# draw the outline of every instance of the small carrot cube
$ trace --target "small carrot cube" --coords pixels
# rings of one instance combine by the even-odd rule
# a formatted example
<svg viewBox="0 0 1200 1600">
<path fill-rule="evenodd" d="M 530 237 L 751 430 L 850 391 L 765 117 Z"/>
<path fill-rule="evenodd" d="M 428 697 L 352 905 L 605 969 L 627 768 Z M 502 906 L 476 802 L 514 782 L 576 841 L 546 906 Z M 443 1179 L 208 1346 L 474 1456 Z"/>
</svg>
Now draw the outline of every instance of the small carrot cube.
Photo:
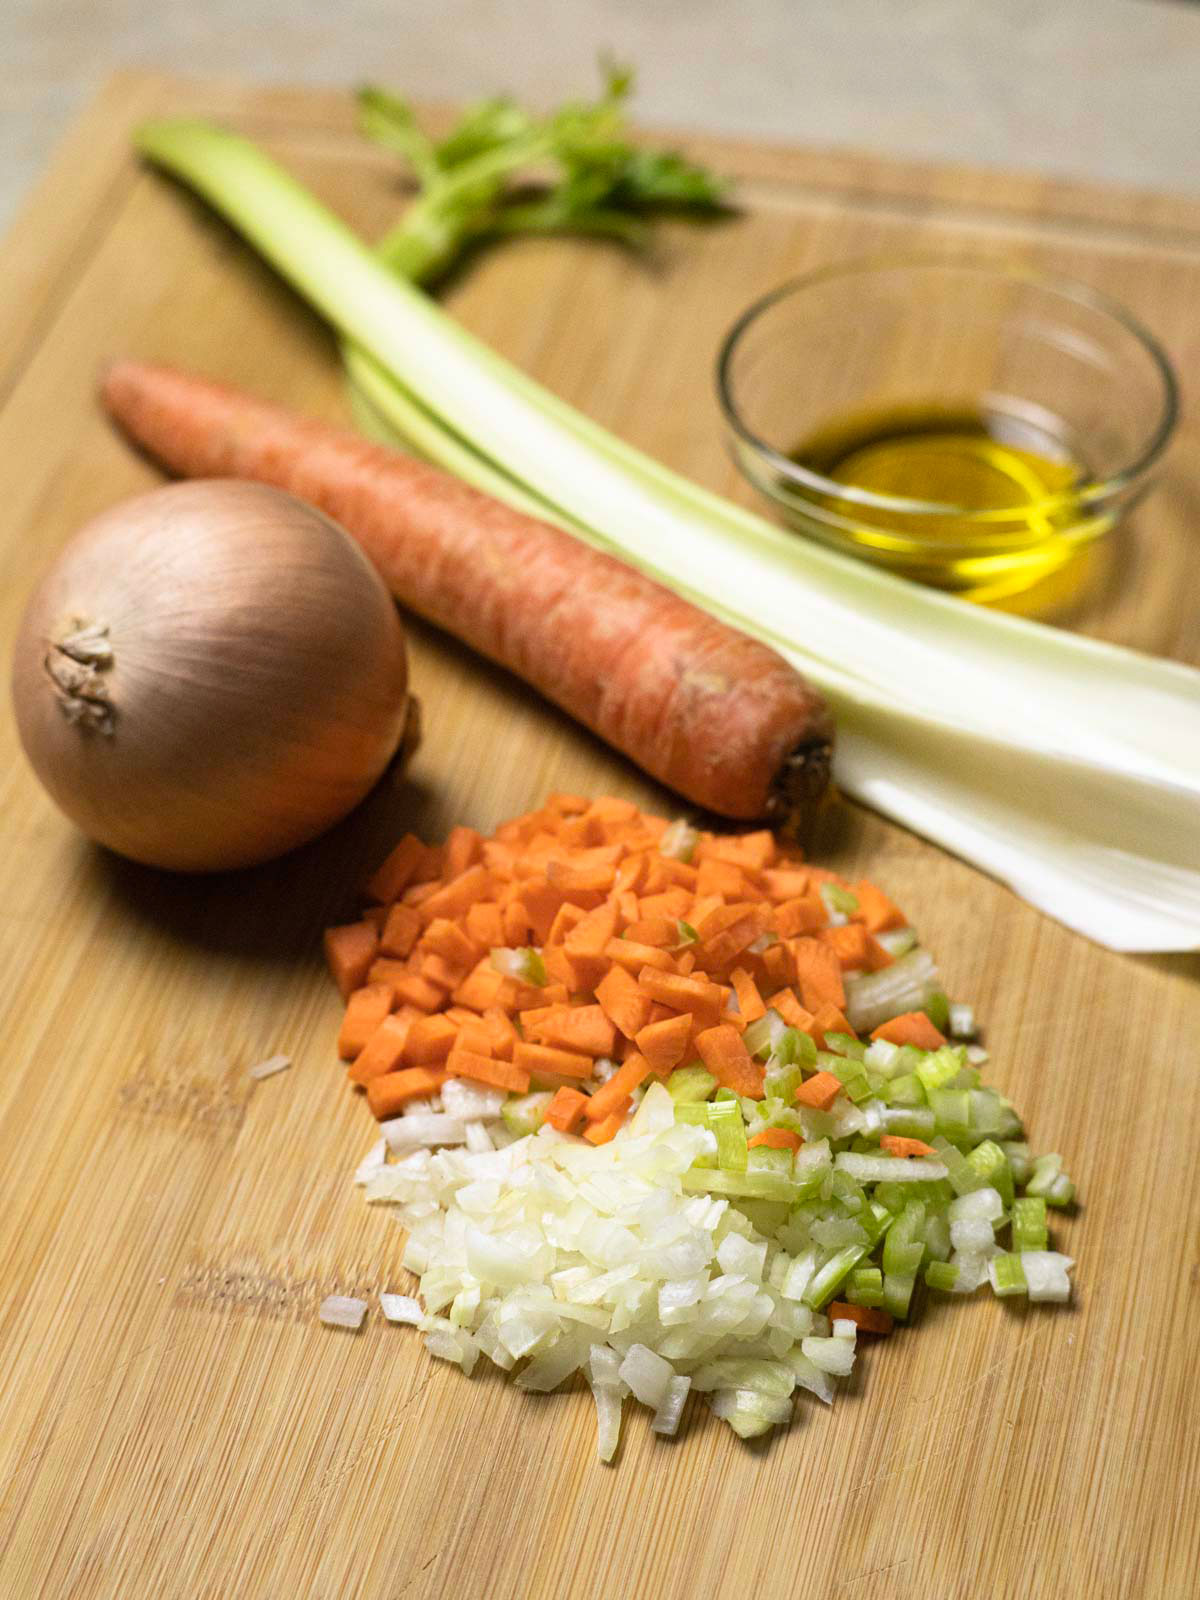
<svg viewBox="0 0 1200 1600">
<path fill-rule="evenodd" d="M 513 1065 L 527 1073 L 585 1079 L 592 1075 L 594 1064 L 593 1058 L 579 1053 L 555 1047 L 522 1040 L 518 1040 L 513 1047 Z"/>
<path fill-rule="evenodd" d="M 343 1060 L 353 1060 L 362 1050 L 376 1029 L 392 1009 L 393 990 L 385 984 L 369 984 L 355 990 L 348 999 L 337 1043 L 339 1055 Z"/>
<path fill-rule="evenodd" d="M 492 1043 L 491 1054 L 499 1059 L 511 1060 L 514 1048 L 519 1036 L 511 1018 L 497 1007 L 488 1007 L 481 1020 L 489 1033 Z"/>
<path fill-rule="evenodd" d="M 629 1056 L 614 1075 L 603 1085 L 592 1094 L 585 1108 L 585 1115 L 589 1121 L 596 1122 L 601 1121 L 619 1108 L 627 1108 L 633 1092 L 651 1073 L 651 1064 L 642 1056 L 636 1053 Z"/>
<path fill-rule="evenodd" d="M 797 967 L 793 947 L 796 941 L 778 941 L 762 951 L 756 958 L 765 986 L 774 989 L 791 985 L 797 978 Z"/>
<path fill-rule="evenodd" d="M 464 921 L 466 934 L 482 949 L 489 950 L 505 944 L 502 909 L 497 903 L 478 901 L 469 908 Z"/>
<path fill-rule="evenodd" d="M 379 932 L 372 922 L 365 921 L 333 927 L 325 931 L 323 939 L 325 955 L 332 974 L 344 999 L 367 982 L 367 975 L 380 944 Z"/>
<path fill-rule="evenodd" d="M 473 943 L 456 923 L 444 918 L 437 918 L 427 926 L 420 940 L 421 949 L 441 957 L 449 964 L 465 971 L 470 970 L 478 960 L 481 953 L 479 947 Z"/>
<path fill-rule="evenodd" d="M 351 1066 L 348 1075 L 351 1081 L 364 1086 L 375 1078 L 394 1071 L 400 1066 L 403 1057 L 406 1039 L 412 1025 L 413 1013 L 404 1014 L 391 1014 L 386 1016 L 371 1035 Z"/>
<path fill-rule="evenodd" d="M 617 916 L 617 907 L 608 901 L 586 913 L 567 934 L 564 940 L 564 946 L 570 958 L 600 956 L 608 943 L 615 935 Z"/>
<path fill-rule="evenodd" d="M 530 934 L 530 918 L 523 901 L 517 897 L 510 900 L 503 906 L 501 914 L 501 938 L 496 943 L 512 948 L 525 944 Z"/>
<path fill-rule="evenodd" d="M 638 894 L 645 883 L 649 859 L 645 852 L 638 852 L 625 858 L 617 867 L 613 892 L 619 896 L 627 893 Z"/>
<path fill-rule="evenodd" d="M 859 1331 L 883 1335 L 889 1334 L 893 1330 L 894 1323 L 892 1315 L 882 1308 L 868 1307 L 835 1301 L 826 1306 L 826 1315 L 832 1320 L 848 1320 L 855 1323 Z"/>
<path fill-rule="evenodd" d="M 401 839 L 367 883 L 366 892 L 370 898 L 382 903 L 389 903 L 397 899 L 412 883 L 420 866 L 424 863 L 427 854 L 426 847 L 415 835 L 407 834 Z"/>
<path fill-rule="evenodd" d="M 861 880 L 851 889 L 858 901 L 858 909 L 851 920 L 861 920 L 870 932 L 877 933 L 902 928 L 907 924 L 902 913 L 878 887 L 865 880 Z"/>
<path fill-rule="evenodd" d="M 405 1061 L 409 1066 L 443 1063 L 457 1040 L 458 1028 L 444 1015 L 428 1015 L 421 1017 L 410 1026 L 405 1046 Z"/>
<path fill-rule="evenodd" d="M 421 919 L 416 909 L 397 901 L 388 908 L 380 939 L 380 950 L 383 955 L 399 958 L 407 957 L 414 947 L 421 930 Z"/>
<path fill-rule="evenodd" d="M 750 1056 L 736 1027 L 723 1023 L 698 1033 L 695 1040 L 695 1048 L 704 1064 L 723 1087 L 729 1088 L 740 1095 L 759 1099 L 763 1098 L 765 1072 L 763 1067 Z"/>
<path fill-rule="evenodd" d="M 778 1149 L 799 1150 L 803 1144 L 802 1138 L 794 1130 L 778 1127 L 770 1127 L 753 1134 L 747 1142 L 749 1148 L 761 1146 Z"/>
<path fill-rule="evenodd" d="M 426 925 L 439 918 L 455 919 L 465 915 L 474 902 L 489 898 L 492 885 L 491 876 L 486 867 L 481 863 L 469 868 L 447 883 L 440 885 L 435 893 L 421 903 L 420 909 L 422 920 Z"/>
<path fill-rule="evenodd" d="M 804 895 L 781 903 L 776 906 L 773 917 L 774 931 L 782 938 L 788 938 L 816 933 L 825 928 L 828 922 L 827 909 L 818 895 Z"/>
<path fill-rule="evenodd" d="M 813 1015 L 801 1006 L 792 988 L 784 988 L 771 995 L 767 1003 L 768 1008 L 776 1011 L 786 1023 L 801 1032 L 812 1035 L 814 1020 Z"/>
<path fill-rule="evenodd" d="M 435 878 L 410 885 L 401 896 L 402 903 L 418 909 L 439 892 L 442 886 Z"/>
<path fill-rule="evenodd" d="M 739 967 L 734 969 L 730 976 L 730 982 L 737 997 L 739 1011 L 746 1024 L 764 1015 L 767 1007 L 751 974 L 744 968 Z"/>
<path fill-rule="evenodd" d="M 701 978 L 668 973 L 649 966 L 638 972 L 637 983 L 649 997 L 675 1009 L 714 1018 L 720 1014 L 730 990 Z"/>
<path fill-rule="evenodd" d="M 924 1012 L 910 1012 L 879 1025 L 870 1035 L 873 1040 L 881 1039 L 897 1045 L 912 1045 L 920 1049 L 935 1050 L 946 1044 L 946 1038 L 935 1026 Z"/>
<path fill-rule="evenodd" d="M 622 797 L 604 795 L 594 798 L 589 804 L 586 815 L 594 819 L 605 829 L 614 824 L 623 824 L 635 821 L 639 818 L 639 809 L 635 803 Z"/>
<path fill-rule="evenodd" d="M 680 885 L 671 885 L 667 889 L 652 895 L 643 896 L 638 902 L 640 919 L 651 920 L 662 918 L 674 920 L 684 917 L 691 908 L 694 897 L 690 891 Z"/>
<path fill-rule="evenodd" d="M 555 791 L 548 796 L 545 809 L 559 813 L 562 817 L 577 817 L 588 811 L 592 803 L 589 798 L 569 792 Z"/>
<path fill-rule="evenodd" d="M 868 933 L 866 943 L 866 971 L 871 973 L 881 970 L 894 963 L 895 958 L 880 942 L 873 934 Z"/>
<path fill-rule="evenodd" d="M 552 981 L 562 984 L 569 993 L 577 991 L 580 986 L 580 979 L 574 963 L 563 945 L 546 945 L 541 953 L 547 977 Z"/>
<path fill-rule="evenodd" d="M 653 1002 L 640 988 L 634 976 L 621 966 L 615 964 L 594 991 L 597 1002 L 609 1018 L 625 1037 L 632 1039 L 649 1021 Z"/>
<path fill-rule="evenodd" d="M 839 1079 L 831 1073 L 822 1070 L 803 1083 L 794 1095 L 796 1103 L 818 1110 L 825 1111 L 829 1110 L 842 1087 Z"/>
<path fill-rule="evenodd" d="M 777 867 L 764 871 L 764 888 L 770 899 L 781 904 L 809 896 L 810 874 L 805 868 Z M 827 916 L 823 916 L 823 921 L 827 921 Z"/>
<path fill-rule="evenodd" d="M 569 901 L 564 901 L 556 913 L 545 941 L 547 947 L 563 944 L 569 932 L 589 914 Z"/>
<path fill-rule="evenodd" d="M 680 943 L 679 919 L 661 917 L 641 919 L 628 924 L 624 930 L 624 938 L 649 946 L 668 949 Z"/>
<path fill-rule="evenodd" d="M 698 965 L 708 972 L 723 971 L 765 931 L 765 918 L 760 907 L 755 907 L 734 923 L 691 949 Z"/>
<path fill-rule="evenodd" d="M 453 828 L 447 838 L 444 849 L 443 871 L 446 878 L 452 881 L 481 859 L 482 841 L 480 834 L 473 828 L 460 825 Z"/>
<path fill-rule="evenodd" d="M 404 1069 L 374 1078 L 366 1086 L 367 1101 L 372 1112 L 379 1119 L 391 1117 L 398 1113 L 406 1103 L 415 1098 L 424 1098 L 436 1092 L 446 1080 L 447 1072 L 437 1069 L 417 1067 Z"/>
<path fill-rule="evenodd" d="M 714 859 L 731 862 L 748 871 L 755 872 L 770 868 L 776 859 L 778 849 L 774 836 L 768 829 L 738 835 L 709 836 L 702 841 L 695 854 L 700 861 Z"/>
<path fill-rule="evenodd" d="M 883 1135 L 880 1139 L 880 1147 L 883 1152 L 894 1157 L 916 1157 L 936 1154 L 934 1147 L 917 1138 L 894 1135 Z"/>
<path fill-rule="evenodd" d="M 491 1057 L 496 1054 L 494 1037 L 482 1018 L 472 1017 L 472 1021 L 459 1023 L 453 1047 L 475 1054 Z"/>
<path fill-rule="evenodd" d="M 409 973 L 396 979 L 393 985 L 393 992 L 399 1002 L 411 1005 L 425 1012 L 435 1012 L 442 1006 L 446 995 L 446 988 L 438 984 L 421 974 Z"/>
<path fill-rule="evenodd" d="M 854 1030 L 844 1015 L 836 1005 L 827 1004 L 818 1009 L 812 1020 L 811 1035 L 820 1048 L 824 1046 L 825 1035 L 830 1033 L 853 1034 Z"/>
<path fill-rule="evenodd" d="M 736 900 L 745 899 L 746 882 L 741 870 L 736 864 L 713 857 L 708 857 L 700 863 L 698 870 L 696 893 L 701 896 L 716 896 L 723 899 Z"/>
<path fill-rule="evenodd" d="M 564 1133 L 574 1132 L 584 1117 L 584 1111 L 587 1101 L 587 1096 L 581 1092 L 564 1085 L 558 1088 L 546 1109 L 544 1120 L 551 1126 Z"/>
<path fill-rule="evenodd" d="M 817 936 L 819 940 L 833 950 L 843 971 L 865 970 L 868 958 L 868 932 L 861 923 L 847 923 L 822 929 Z"/>
<path fill-rule="evenodd" d="M 526 1093 L 529 1087 L 529 1074 L 512 1063 L 460 1049 L 455 1049 L 446 1057 L 445 1070 L 448 1077 L 462 1077 L 517 1093 Z"/>
<path fill-rule="evenodd" d="M 702 943 L 712 939 L 741 920 L 747 913 L 749 906 L 747 902 L 726 903 L 713 897 L 696 899 L 693 905 L 690 920 Z"/>
<path fill-rule="evenodd" d="M 602 1120 L 588 1122 L 582 1131 L 584 1139 L 597 1146 L 611 1141 L 620 1130 L 632 1100 L 627 1096 L 619 1107 Z"/>
<path fill-rule="evenodd" d="M 419 968 L 419 976 L 439 989 L 443 994 L 453 991 L 466 974 L 468 964 L 462 965 L 449 962 L 439 954 L 426 954 L 420 957 Z"/>
<path fill-rule="evenodd" d="M 550 1013 L 539 1024 L 539 1037 L 542 1042 L 595 1057 L 611 1056 L 615 1043 L 615 1027 L 600 1004 L 551 1008 Z"/>
<path fill-rule="evenodd" d="M 491 966 L 489 959 L 485 956 L 452 992 L 452 998 L 455 1003 L 482 1013 L 497 1003 L 505 984 L 503 976 Z"/>
<path fill-rule="evenodd" d="M 653 967 L 668 973 L 675 973 L 677 968 L 673 957 L 664 950 L 622 938 L 613 938 L 605 947 L 603 954 L 611 962 L 635 975 L 645 968 Z"/>
<path fill-rule="evenodd" d="M 794 956 L 801 999 L 806 1009 L 815 1012 L 827 1003 L 842 1008 L 845 1004 L 845 993 L 838 956 L 830 947 L 815 938 L 803 937 L 791 941 L 789 947 Z"/>
<path fill-rule="evenodd" d="M 691 1037 L 693 1016 L 685 1012 L 646 1025 L 636 1035 L 637 1048 L 658 1076 L 665 1076 L 682 1060 Z"/>
<path fill-rule="evenodd" d="M 569 896 L 557 885 L 552 884 L 544 877 L 537 877 L 522 883 L 520 887 L 520 901 L 533 942 L 542 948 L 546 945 L 550 929 L 561 905 Z"/>
<path fill-rule="evenodd" d="M 412 974 L 412 969 L 408 961 L 380 955 L 371 965 L 366 978 L 366 983 L 370 985 L 380 984 L 385 985 L 394 993 L 396 982 Z"/>
</svg>

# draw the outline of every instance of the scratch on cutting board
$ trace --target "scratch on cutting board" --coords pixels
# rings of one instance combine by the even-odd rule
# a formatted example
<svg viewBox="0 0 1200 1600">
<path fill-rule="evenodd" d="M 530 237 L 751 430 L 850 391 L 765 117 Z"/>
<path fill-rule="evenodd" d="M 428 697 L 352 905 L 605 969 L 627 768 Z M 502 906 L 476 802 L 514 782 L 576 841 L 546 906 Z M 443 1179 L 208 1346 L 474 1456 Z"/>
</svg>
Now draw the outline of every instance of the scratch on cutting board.
<svg viewBox="0 0 1200 1600">
<path fill-rule="evenodd" d="M 434 1374 L 431 1367 L 386 1421 L 377 1423 L 367 1431 L 357 1445 L 339 1462 L 327 1469 L 313 1486 L 301 1497 L 287 1514 L 276 1519 L 262 1536 L 262 1543 L 272 1544 L 302 1515 L 314 1515 L 336 1486 L 351 1474 L 369 1452 L 384 1442 L 404 1426 L 406 1412 L 427 1388 Z"/>
<path fill-rule="evenodd" d="M 1023 1351 L 1040 1336 L 1040 1330 L 1034 1328 L 990 1366 L 980 1373 L 961 1389 L 939 1410 L 923 1413 L 923 1420 L 936 1421 L 941 1417 L 960 1408 L 973 1391 L 985 1383 L 1004 1367 L 1014 1362 Z M 911 1396 L 907 1402 L 908 1406 L 922 1404 L 920 1396 Z"/>
<path fill-rule="evenodd" d="M 84 1406 L 64 1425 L 64 1414 L 93 1390 L 106 1386 L 123 1375 L 138 1359 L 152 1351 L 159 1351 L 162 1356 L 184 1340 L 180 1337 L 170 1339 L 164 1334 L 139 1348 L 105 1374 L 69 1395 L 46 1420 L 44 1437 L 35 1445 L 30 1441 L 26 1445 L 27 1453 L 19 1461 L 3 1487 L 5 1491 L 0 1499 L 0 1521 L 4 1517 L 25 1481 L 34 1475 L 53 1445 L 69 1438 L 95 1414 L 96 1402 Z"/>
<path fill-rule="evenodd" d="M 894 1572 L 904 1566 L 912 1563 L 915 1557 L 906 1557 L 899 1560 L 871 1568 L 840 1581 L 836 1593 L 856 1584 Z"/>
<path fill-rule="evenodd" d="M 437 1550 L 412 1574 L 408 1580 L 397 1593 L 393 1600 L 399 1600 L 417 1580 L 423 1576 L 434 1563 L 441 1551 Z"/>
</svg>

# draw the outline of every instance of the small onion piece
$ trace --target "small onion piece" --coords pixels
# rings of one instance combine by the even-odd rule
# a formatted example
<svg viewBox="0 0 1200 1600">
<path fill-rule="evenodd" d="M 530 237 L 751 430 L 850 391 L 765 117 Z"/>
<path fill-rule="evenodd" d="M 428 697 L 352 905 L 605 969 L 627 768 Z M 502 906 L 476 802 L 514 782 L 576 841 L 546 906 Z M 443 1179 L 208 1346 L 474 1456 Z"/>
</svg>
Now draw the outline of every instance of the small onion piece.
<svg viewBox="0 0 1200 1600">
<path fill-rule="evenodd" d="M 35 772 L 57 805 L 92 839 L 141 863 L 187 871 L 219 871 L 268 860 L 316 836 L 351 810 L 381 776 L 400 744 L 410 712 L 403 631 L 392 598 L 358 546 L 332 520 L 293 497 L 261 485 L 222 480 L 171 484 L 113 507 L 87 523 L 60 555 L 28 601 L 14 656 L 13 699 L 21 741 Z"/>
<path fill-rule="evenodd" d="M 354 1297 L 332 1295 L 326 1297 L 321 1303 L 318 1310 L 319 1320 L 325 1325 L 350 1329 L 357 1332 L 362 1326 L 368 1309 L 367 1302 Z"/>
</svg>

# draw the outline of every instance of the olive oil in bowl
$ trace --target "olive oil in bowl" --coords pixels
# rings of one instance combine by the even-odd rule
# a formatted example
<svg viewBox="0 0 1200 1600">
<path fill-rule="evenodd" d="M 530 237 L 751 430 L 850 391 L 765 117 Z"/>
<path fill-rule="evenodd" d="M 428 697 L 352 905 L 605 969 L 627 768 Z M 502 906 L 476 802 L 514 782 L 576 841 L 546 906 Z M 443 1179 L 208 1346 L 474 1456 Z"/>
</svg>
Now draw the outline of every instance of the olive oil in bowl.
<svg viewBox="0 0 1200 1600">
<path fill-rule="evenodd" d="M 748 307 L 730 329 L 717 359 L 717 390 L 735 462 L 794 532 L 912 578 L 983 601 L 1002 600 L 1074 572 L 1076 555 L 1115 525 L 1145 494 L 1176 422 L 1178 389 L 1164 351 L 1128 312 L 1086 286 L 1049 278 L 1021 264 L 968 256 L 898 255 L 832 263 L 781 285 Z"/>
<path fill-rule="evenodd" d="M 912 406 L 865 411 L 824 426 L 788 452 L 795 465 L 818 481 L 806 505 L 819 518 L 823 511 L 837 528 L 839 540 L 853 543 L 922 581 L 977 592 L 981 599 L 1022 586 L 1068 559 L 1080 543 L 1099 532 L 1083 506 L 1091 474 L 1060 433 L 1047 425 L 970 405 Z"/>
<path fill-rule="evenodd" d="M 910 407 L 867 413 L 821 431 L 792 452 L 797 464 L 838 483 L 864 490 L 874 495 L 953 506 L 969 512 L 1000 511 L 1035 505 L 1081 484 L 1086 479 L 1081 464 L 1074 460 L 1062 440 L 1049 432 L 974 408 Z"/>
</svg>

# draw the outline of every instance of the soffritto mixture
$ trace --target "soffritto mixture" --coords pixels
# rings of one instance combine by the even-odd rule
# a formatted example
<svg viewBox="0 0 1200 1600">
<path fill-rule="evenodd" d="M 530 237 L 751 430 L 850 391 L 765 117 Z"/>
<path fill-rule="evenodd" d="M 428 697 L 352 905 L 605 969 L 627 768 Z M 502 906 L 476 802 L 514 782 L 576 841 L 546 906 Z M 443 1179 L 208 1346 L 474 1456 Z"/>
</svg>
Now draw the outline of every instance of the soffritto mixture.
<svg viewBox="0 0 1200 1600">
<path fill-rule="evenodd" d="M 1047 1206 L 1069 1206 L 1074 1192 L 1057 1155 L 1032 1158 L 1015 1111 L 997 1091 L 982 1086 L 970 1008 L 948 1004 L 932 961 L 902 913 L 879 888 L 811 866 L 765 831 L 719 836 L 646 814 L 624 799 L 552 795 L 541 809 L 504 824 L 490 839 L 459 826 L 439 848 L 406 836 L 369 881 L 363 920 L 328 931 L 328 960 L 348 1002 L 338 1044 L 383 1133 L 358 1174 L 370 1200 L 390 1204 L 408 1231 L 403 1263 L 420 1277 L 420 1297 L 381 1295 L 385 1316 L 419 1326 L 431 1353 L 471 1370 L 481 1352 L 528 1390 L 552 1390 L 580 1369 L 596 1396 L 601 1458 L 614 1455 L 625 1394 L 651 1408 L 655 1430 L 673 1434 L 692 1389 L 744 1437 L 790 1419 L 797 1386 L 830 1400 L 834 1378 L 850 1372 L 858 1333 L 883 1334 L 909 1314 L 919 1278 L 933 1290 L 1068 1299 L 1070 1259 L 1048 1249 Z M 337 1298 L 322 1307 L 324 1320 L 358 1326 L 366 1306 Z"/>
</svg>

